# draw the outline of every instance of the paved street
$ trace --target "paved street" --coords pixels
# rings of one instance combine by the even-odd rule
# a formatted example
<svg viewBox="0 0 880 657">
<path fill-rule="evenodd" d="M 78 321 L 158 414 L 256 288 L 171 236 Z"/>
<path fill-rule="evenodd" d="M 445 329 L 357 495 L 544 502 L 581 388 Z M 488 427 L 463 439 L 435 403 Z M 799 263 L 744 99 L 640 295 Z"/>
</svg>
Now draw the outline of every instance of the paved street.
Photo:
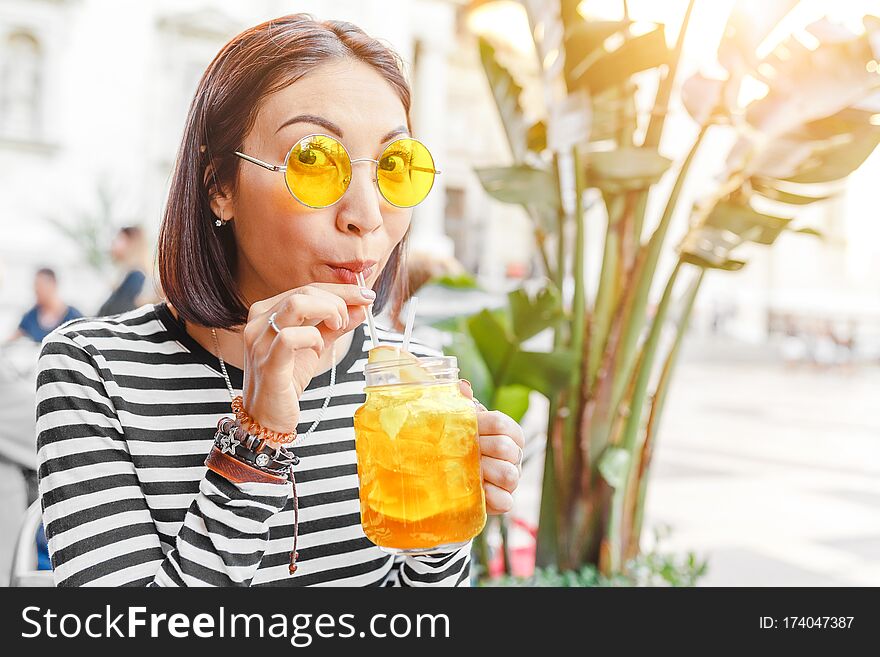
<svg viewBox="0 0 880 657">
<path fill-rule="evenodd" d="M 701 361 L 692 355 L 679 370 L 663 426 L 647 508 L 649 524 L 669 523 L 674 530 L 666 548 L 696 551 L 709 557 L 710 569 L 704 585 L 880 585 L 880 417 L 877 412 L 880 389 L 880 368 L 819 370 L 808 366 L 789 368 L 785 366 Z"/>
<path fill-rule="evenodd" d="M 880 388 L 880 367 L 820 370 L 810 366 L 787 367 L 773 359 L 772 350 L 715 343 L 688 347 L 678 368 L 664 418 L 649 488 L 644 547 L 653 539 L 652 528 L 668 526 L 672 533 L 662 541 L 661 551 L 680 553 L 691 551 L 709 559 L 709 572 L 700 584 L 726 586 L 880 585 L 880 416 L 877 411 Z M 537 459 L 525 467 L 524 481 L 518 494 L 516 514 L 533 523 L 537 517 L 540 464 Z M 526 540 L 522 532 L 513 533 L 520 546 Z"/>
</svg>

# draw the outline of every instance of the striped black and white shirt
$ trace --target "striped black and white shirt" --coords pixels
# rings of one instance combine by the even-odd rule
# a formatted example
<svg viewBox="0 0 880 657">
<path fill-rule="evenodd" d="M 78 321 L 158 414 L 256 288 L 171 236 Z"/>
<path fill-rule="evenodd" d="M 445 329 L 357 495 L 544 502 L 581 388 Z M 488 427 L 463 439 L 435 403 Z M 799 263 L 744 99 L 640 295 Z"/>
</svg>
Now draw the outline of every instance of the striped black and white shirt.
<svg viewBox="0 0 880 657">
<path fill-rule="evenodd" d="M 404 557 L 385 554 L 365 537 L 360 521 L 353 413 L 365 400 L 363 373 L 369 347 L 364 324 L 355 329 L 349 351 L 337 359 L 335 387 L 326 414 L 310 438 L 296 449 L 301 462 L 294 468 L 300 509 L 298 569 L 294 575 L 287 573 L 294 518 L 290 483 L 233 483 L 203 466 L 220 417 L 230 413 L 229 394 L 216 357 L 191 338 L 165 304 L 147 306 L 116 317 L 74 320 L 51 333 L 42 344 L 37 385 L 37 444 L 43 517 L 57 585 L 64 586 L 294 586 L 317 585 L 364 586 L 469 586 L 470 545 L 442 554 Z M 301 398 L 301 433 L 313 424 L 329 391 L 330 370 L 314 377 Z M 243 371 L 226 365 L 234 390 L 240 395 Z M 400 334 L 378 328 L 381 342 L 401 343 Z M 411 350 L 417 355 L 437 355 L 432 349 L 416 342 Z"/>
</svg>

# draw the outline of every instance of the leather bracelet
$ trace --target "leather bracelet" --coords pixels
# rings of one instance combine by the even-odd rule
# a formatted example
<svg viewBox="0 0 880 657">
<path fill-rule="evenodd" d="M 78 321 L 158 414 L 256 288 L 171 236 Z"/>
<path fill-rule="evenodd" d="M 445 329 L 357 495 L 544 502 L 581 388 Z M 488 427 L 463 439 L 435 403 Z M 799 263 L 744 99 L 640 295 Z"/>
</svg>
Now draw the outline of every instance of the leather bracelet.
<svg viewBox="0 0 880 657">
<path fill-rule="evenodd" d="M 225 417 L 218 420 L 218 428 L 215 438 L 215 444 L 225 453 L 229 453 L 255 467 L 274 475 L 287 476 L 291 468 L 299 463 L 299 458 L 288 448 L 284 446 L 273 447 L 265 438 L 251 434 L 243 428 L 240 422 L 232 418 Z"/>
<path fill-rule="evenodd" d="M 248 482 L 259 483 L 288 483 L 288 477 L 274 475 L 252 466 L 222 451 L 215 444 L 205 461 L 206 467 L 234 483 L 244 483 Z"/>
</svg>

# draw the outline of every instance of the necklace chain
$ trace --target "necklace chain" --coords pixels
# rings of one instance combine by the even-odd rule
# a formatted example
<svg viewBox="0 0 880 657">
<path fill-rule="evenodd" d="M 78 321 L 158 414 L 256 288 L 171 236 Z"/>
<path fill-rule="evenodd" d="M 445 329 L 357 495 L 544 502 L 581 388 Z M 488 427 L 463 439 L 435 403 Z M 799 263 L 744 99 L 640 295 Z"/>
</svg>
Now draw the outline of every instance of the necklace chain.
<svg viewBox="0 0 880 657">
<path fill-rule="evenodd" d="M 306 432 L 298 437 L 286 447 L 291 448 L 298 445 L 309 438 L 319 424 L 323 419 L 330 402 L 336 382 L 336 346 L 334 341 L 331 352 L 330 383 L 327 396 L 324 401 L 317 418 Z M 231 401 L 235 398 L 235 395 L 222 353 L 216 330 L 212 328 L 211 331 L 216 349 L 216 354 L 218 358 L 221 370 Z"/>
</svg>

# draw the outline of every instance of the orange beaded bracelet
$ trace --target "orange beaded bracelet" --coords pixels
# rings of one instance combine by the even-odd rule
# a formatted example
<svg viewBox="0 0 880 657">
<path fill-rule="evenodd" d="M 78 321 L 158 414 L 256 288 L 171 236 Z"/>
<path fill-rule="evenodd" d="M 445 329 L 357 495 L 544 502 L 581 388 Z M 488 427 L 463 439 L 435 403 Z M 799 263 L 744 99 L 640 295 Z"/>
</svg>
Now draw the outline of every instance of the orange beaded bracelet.
<svg viewBox="0 0 880 657">
<path fill-rule="evenodd" d="M 293 442 L 297 435 L 296 430 L 289 432 L 279 432 L 264 427 L 250 416 L 243 406 L 243 398 L 240 394 L 232 400 L 232 410 L 241 426 L 251 435 L 271 441 L 278 444 L 285 444 Z"/>
</svg>

